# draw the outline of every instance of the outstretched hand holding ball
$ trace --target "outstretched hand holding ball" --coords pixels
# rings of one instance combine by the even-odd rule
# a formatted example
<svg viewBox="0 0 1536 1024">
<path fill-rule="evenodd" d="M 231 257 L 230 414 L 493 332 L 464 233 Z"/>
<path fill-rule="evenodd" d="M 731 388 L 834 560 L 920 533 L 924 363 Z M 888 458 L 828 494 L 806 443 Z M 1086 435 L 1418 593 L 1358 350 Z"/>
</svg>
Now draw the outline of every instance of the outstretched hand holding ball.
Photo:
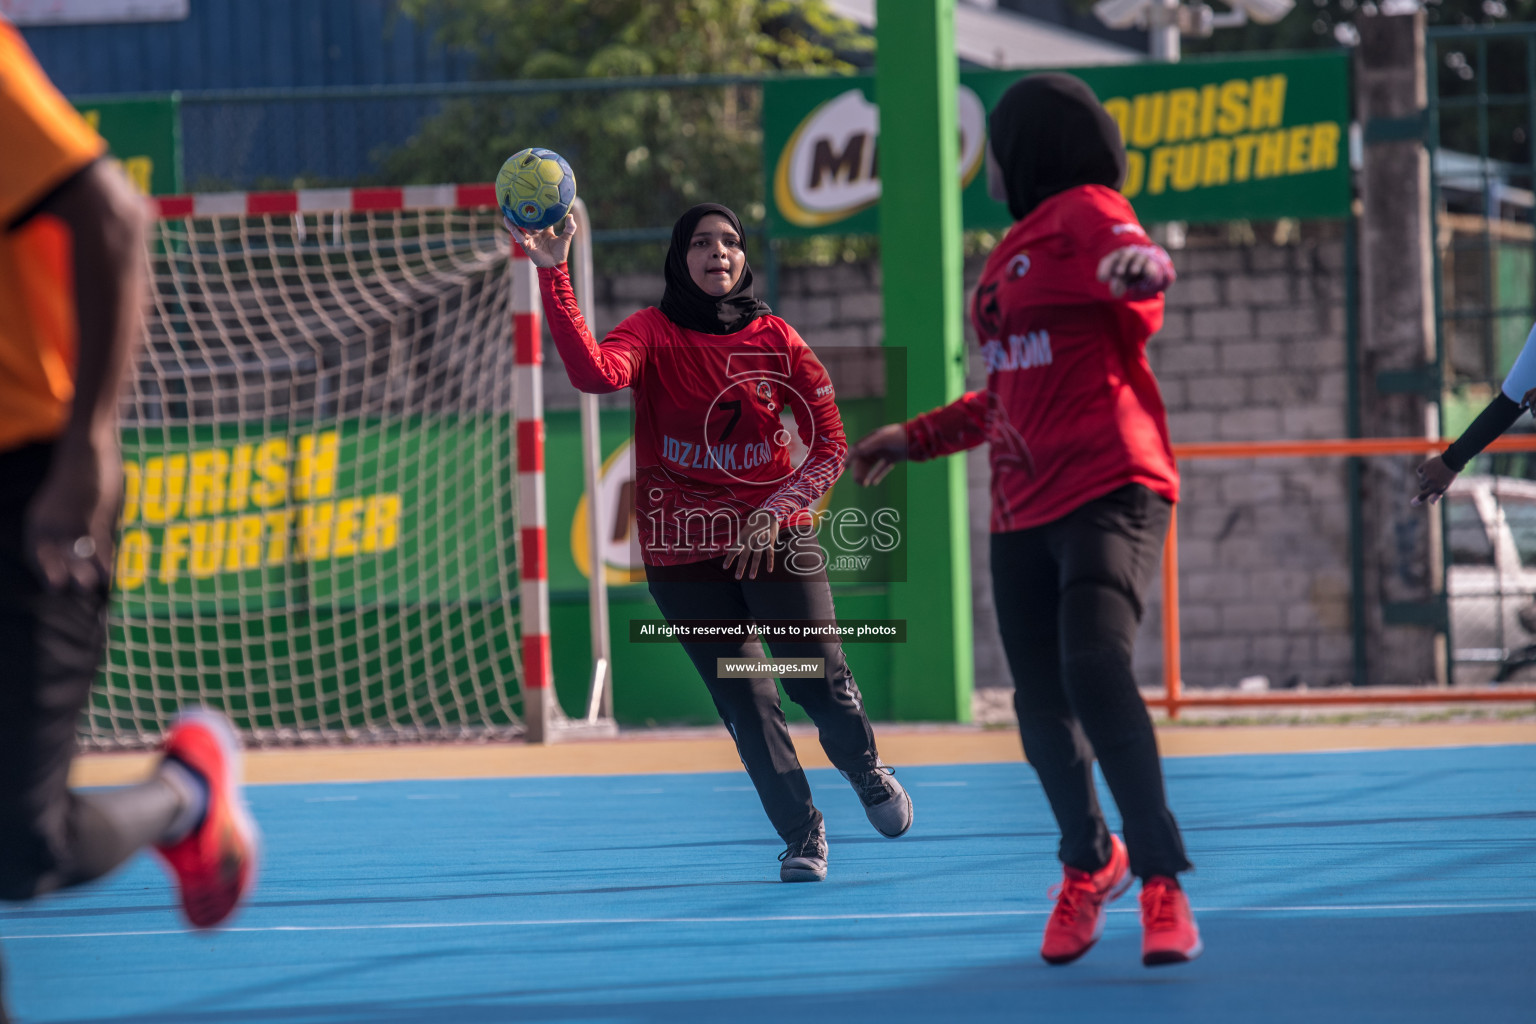
<svg viewBox="0 0 1536 1024">
<path fill-rule="evenodd" d="M 570 247 L 576 235 L 577 225 L 575 213 L 566 215 L 559 231 L 553 226 L 536 231 L 528 231 L 508 216 L 503 219 L 515 239 L 536 267 L 553 268 L 567 262 Z"/>
</svg>

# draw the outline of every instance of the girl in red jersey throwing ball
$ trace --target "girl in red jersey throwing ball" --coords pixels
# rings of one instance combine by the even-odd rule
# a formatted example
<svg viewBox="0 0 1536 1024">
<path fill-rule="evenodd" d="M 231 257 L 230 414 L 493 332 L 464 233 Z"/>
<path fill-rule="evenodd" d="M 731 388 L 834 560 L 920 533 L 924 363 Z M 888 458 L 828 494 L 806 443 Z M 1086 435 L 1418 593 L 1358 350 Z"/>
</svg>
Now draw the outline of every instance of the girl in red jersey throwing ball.
<svg viewBox="0 0 1536 1024">
<path fill-rule="evenodd" d="M 660 305 L 635 312 L 596 344 L 577 306 L 565 263 L 576 225 L 530 233 L 509 225 L 538 270 L 545 315 L 573 385 L 586 393 L 635 389 L 636 524 L 650 591 L 667 621 L 742 632 L 756 623 L 832 624 L 835 618 L 824 553 L 814 537 L 813 505 L 841 475 L 847 444 L 827 372 L 797 332 L 754 296 L 740 222 L 727 207 L 704 203 L 687 211 L 675 225 L 664 269 L 665 289 Z M 681 642 L 703 678 L 775 829 L 788 846 L 780 858 L 782 881 L 820 881 L 826 876 L 826 830 L 791 742 L 773 679 L 760 671 L 731 674 L 720 659 L 763 659 L 761 644 L 749 634 Z M 784 689 L 815 721 L 824 751 L 855 787 L 871 822 L 885 837 L 901 836 L 912 824 L 911 800 L 880 759 L 858 689 L 835 636 L 769 643 L 775 658 L 821 661 L 817 677 L 784 677 Z M 780 415 L 788 409 L 807 451 L 797 466 L 790 456 L 790 434 Z"/>
<path fill-rule="evenodd" d="M 972 318 L 987 366 L 987 387 L 907 422 L 882 428 L 860 442 L 851 454 L 857 480 L 875 484 L 900 459 L 925 460 L 989 443 L 992 476 L 991 571 L 1000 630 L 1016 688 L 1015 702 L 1026 759 L 1036 769 L 1059 826 L 1064 875 L 1040 952 L 1051 963 L 1069 963 L 1085 953 L 1103 932 L 1103 905 L 1142 878 L 1143 960 L 1147 965 L 1182 962 L 1198 955 L 1202 945 L 1176 876 L 1190 867 L 1175 820 L 1168 809 L 1154 731 L 1132 673 L 1132 646 L 1179 486 L 1162 401 L 1144 347 L 1163 321 L 1163 291 L 1175 278 L 1169 258 L 1143 232 L 1129 203 L 1116 190 L 1125 176 L 1125 152 L 1116 126 L 1084 83 L 1068 75 L 1041 73 L 1013 84 L 989 116 L 988 179 L 993 198 L 1007 202 L 1016 223 L 989 256 L 973 301 Z M 1096 756 L 1124 821 L 1125 843 L 1109 832 L 1100 809 L 1091 766 Z"/>
</svg>

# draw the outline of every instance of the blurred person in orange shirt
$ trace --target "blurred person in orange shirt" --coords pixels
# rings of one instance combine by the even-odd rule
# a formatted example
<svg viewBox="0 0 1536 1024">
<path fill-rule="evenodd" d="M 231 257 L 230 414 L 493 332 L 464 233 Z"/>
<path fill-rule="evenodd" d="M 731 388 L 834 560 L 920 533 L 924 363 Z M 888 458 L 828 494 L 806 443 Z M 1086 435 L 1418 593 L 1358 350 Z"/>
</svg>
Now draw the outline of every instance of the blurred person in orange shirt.
<svg viewBox="0 0 1536 1024">
<path fill-rule="evenodd" d="M 164 757 L 149 779 L 136 785 L 84 794 L 67 786 L 79 717 L 87 703 L 106 644 L 108 604 L 123 476 L 119 446 L 118 395 L 140 334 L 146 286 L 144 203 L 106 154 L 105 144 L 53 87 L 12 25 L 0 18 L 0 219 L 0 899 L 21 901 L 100 877 L 146 846 L 156 847 L 180 885 L 184 910 L 194 926 L 212 926 L 232 912 L 253 878 L 258 836 L 239 792 L 239 743 L 224 717 L 197 708 L 182 714 L 166 737 Z"/>
</svg>

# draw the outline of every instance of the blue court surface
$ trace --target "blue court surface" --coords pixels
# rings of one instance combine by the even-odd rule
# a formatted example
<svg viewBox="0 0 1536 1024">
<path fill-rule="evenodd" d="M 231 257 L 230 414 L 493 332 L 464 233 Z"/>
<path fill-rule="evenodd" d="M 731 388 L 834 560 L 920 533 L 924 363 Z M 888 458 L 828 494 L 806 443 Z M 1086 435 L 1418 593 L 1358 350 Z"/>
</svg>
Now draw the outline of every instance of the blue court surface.
<svg viewBox="0 0 1536 1024">
<path fill-rule="evenodd" d="M 1198 870 L 1185 878 L 1207 945 L 1203 959 L 1182 967 L 1142 968 L 1134 892 L 1115 906 L 1101 944 L 1075 965 L 1049 968 L 1036 955 L 1056 867 L 1054 829 L 1033 772 L 1023 764 L 954 765 L 900 770 L 916 802 L 916 825 L 902 840 L 880 839 L 840 776 L 820 770 L 811 779 L 830 828 L 831 874 L 824 884 L 777 883 L 777 843 L 743 774 L 683 774 L 253 787 L 250 800 L 267 834 L 267 865 L 251 904 L 219 933 L 186 932 L 159 866 L 142 857 L 105 883 L 0 911 L 0 932 L 14 1012 L 20 1022 L 405 1022 L 1022 1021 L 1477 1021 L 1536 1021 L 1536 746 L 1169 759 L 1170 794 Z"/>
</svg>

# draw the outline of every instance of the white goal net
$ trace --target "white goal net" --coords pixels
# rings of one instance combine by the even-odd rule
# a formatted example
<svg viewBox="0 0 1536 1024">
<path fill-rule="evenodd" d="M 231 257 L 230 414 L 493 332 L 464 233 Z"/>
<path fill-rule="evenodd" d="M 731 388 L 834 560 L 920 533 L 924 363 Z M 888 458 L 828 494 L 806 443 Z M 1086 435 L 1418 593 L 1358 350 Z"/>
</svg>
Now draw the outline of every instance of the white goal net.
<svg viewBox="0 0 1536 1024">
<path fill-rule="evenodd" d="M 493 208 L 251 213 L 246 206 L 225 214 L 203 212 L 160 219 L 151 239 L 153 305 L 122 416 L 126 490 L 107 662 L 81 731 L 87 747 L 142 746 L 155 743 L 178 707 L 198 702 L 226 711 L 250 740 L 261 743 L 471 738 L 520 732 L 522 667 L 518 645 L 517 478 L 506 232 Z"/>
</svg>

